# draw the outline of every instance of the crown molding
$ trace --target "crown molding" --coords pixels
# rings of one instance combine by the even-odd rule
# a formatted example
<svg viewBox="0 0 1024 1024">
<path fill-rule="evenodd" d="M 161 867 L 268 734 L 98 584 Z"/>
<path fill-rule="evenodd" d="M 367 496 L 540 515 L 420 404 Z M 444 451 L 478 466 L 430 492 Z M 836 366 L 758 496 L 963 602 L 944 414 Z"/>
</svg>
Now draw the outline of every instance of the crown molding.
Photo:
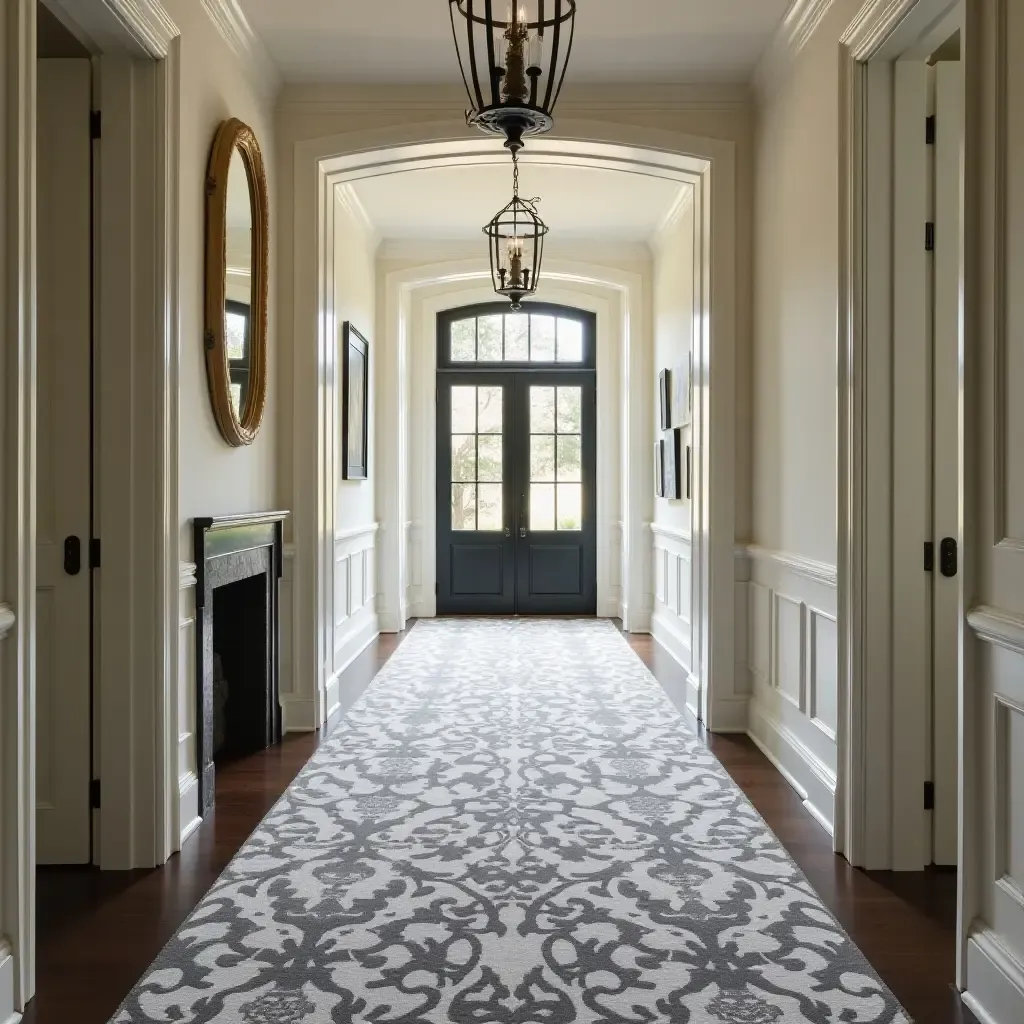
<svg viewBox="0 0 1024 1024">
<path fill-rule="evenodd" d="M 279 109 L 286 114 L 338 114 L 408 112 L 438 111 L 447 116 L 466 109 L 466 93 L 461 87 L 445 84 L 397 85 L 318 82 L 314 83 L 287 83 L 279 96 Z M 569 116 L 608 111 L 648 111 L 660 113 L 675 111 L 742 112 L 749 110 L 752 104 L 750 88 L 745 84 L 684 84 L 616 85 L 612 84 L 566 87 L 558 106 L 559 114 Z"/>
<path fill-rule="evenodd" d="M 224 41 L 240 61 L 251 83 L 264 98 L 271 101 L 276 99 L 282 87 L 282 76 L 263 42 L 253 29 L 237 0 L 201 0 L 202 6 Z"/>
<path fill-rule="evenodd" d="M 376 251 L 381 242 L 381 238 L 376 226 L 351 182 L 336 184 L 335 189 L 339 202 L 365 234 L 370 248 Z"/>
<path fill-rule="evenodd" d="M 793 0 L 756 69 L 753 80 L 757 92 L 770 91 L 788 64 L 796 58 L 810 40 L 833 4 L 833 0 Z"/>
<path fill-rule="evenodd" d="M 666 212 L 652 236 L 651 242 L 652 248 L 656 251 L 660 250 L 668 240 L 668 236 L 678 227 L 683 217 L 693 207 L 694 193 L 693 185 L 683 184 L 676 199 Z"/>
<path fill-rule="evenodd" d="M 160 0 L 92 0 L 53 0 L 48 4 L 54 15 L 83 41 L 92 52 L 99 54 L 127 47 L 139 56 L 160 59 L 167 57 L 173 40 L 181 33 Z"/>
</svg>

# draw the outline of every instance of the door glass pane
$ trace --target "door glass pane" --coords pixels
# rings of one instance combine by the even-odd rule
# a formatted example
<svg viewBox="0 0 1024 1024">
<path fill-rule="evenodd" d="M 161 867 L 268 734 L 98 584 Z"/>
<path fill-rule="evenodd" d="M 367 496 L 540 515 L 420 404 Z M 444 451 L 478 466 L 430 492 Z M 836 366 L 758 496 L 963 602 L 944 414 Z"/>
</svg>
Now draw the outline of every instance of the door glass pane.
<svg viewBox="0 0 1024 1024">
<path fill-rule="evenodd" d="M 530 484 L 530 531 L 550 531 L 555 529 L 555 484 Z"/>
<path fill-rule="evenodd" d="M 557 358 L 559 362 L 581 362 L 583 357 L 583 324 L 579 321 L 562 318 L 558 320 L 557 337 Z"/>
<path fill-rule="evenodd" d="M 582 394 L 580 387 L 558 387 L 558 433 L 581 433 L 581 416 Z"/>
<path fill-rule="evenodd" d="M 578 484 L 561 484 L 557 485 L 557 528 L 561 531 L 579 531 L 582 527 L 582 486 Z"/>
<path fill-rule="evenodd" d="M 502 347 L 503 325 L 503 316 L 499 314 L 479 318 L 478 325 L 478 361 L 500 362 L 503 357 Z"/>
<path fill-rule="evenodd" d="M 555 387 L 532 386 L 530 390 L 530 430 L 531 434 L 542 433 L 555 433 Z"/>
<path fill-rule="evenodd" d="M 506 361 L 518 361 L 525 362 L 529 360 L 529 317 L 524 314 L 513 314 L 505 316 L 505 338 L 504 357 Z"/>
<path fill-rule="evenodd" d="M 499 531 L 503 529 L 502 500 L 502 485 L 498 483 L 478 484 L 478 491 L 479 509 L 477 527 L 478 531 Z"/>
<path fill-rule="evenodd" d="M 555 481 L 555 436 L 535 435 L 530 438 L 531 448 L 531 456 L 530 479 L 537 482 Z"/>
<path fill-rule="evenodd" d="M 559 482 L 582 482 L 581 445 L 581 437 L 577 435 L 558 436 L 558 460 L 557 473 Z"/>
<path fill-rule="evenodd" d="M 556 353 L 556 322 L 554 317 L 534 315 L 531 319 L 531 360 L 535 362 L 554 362 Z"/>
<path fill-rule="evenodd" d="M 451 481 L 456 482 L 475 482 L 477 478 L 477 466 L 476 435 L 452 435 L 452 462 Z"/>
<path fill-rule="evenodd" d="M 451 329 L 451 361 L 460 361 L 471 362 L 476 360 L 476 319 L 468 319 L 453 323 Z"/>
<path fill-rule="evenodd" d="M 476 387 L 455 386 L 451 390 L 451 429 L 453 434 L 467 434 L 476 432 Z"/>
<path fill-rule="evenodd" d="M 451 519 L 453 531 L 472 531 L 476 529 L 476 484 L 452 483 L 452 512 Z"/>
<path fill-rule="evenodd" d="M 479 393 L 479 419 L 477 429 L 480 434 L 501 434 L 503 425 L 503 389 L 499 386 L 494 387 L 481 387 L 477 389 Z"/>
<path fill-rule="evenodd" d="M 502 465 L 502 435 L 481 435 L 478 440 L 478 468 L 477 479 L 481 482 L 492 482 L 499 483 L 503 480 Z M 481 509 L 483 506 L 483 500 L 481 491 Z"/>
</svg>

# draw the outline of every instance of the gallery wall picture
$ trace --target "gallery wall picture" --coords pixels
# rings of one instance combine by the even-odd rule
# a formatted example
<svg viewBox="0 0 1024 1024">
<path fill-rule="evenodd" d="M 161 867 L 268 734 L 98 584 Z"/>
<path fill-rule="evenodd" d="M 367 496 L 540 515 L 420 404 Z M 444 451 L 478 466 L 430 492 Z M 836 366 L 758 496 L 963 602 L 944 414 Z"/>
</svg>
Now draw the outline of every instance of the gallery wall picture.
<svg viewBox="0 0 1024 1024">
<path fill-rule="evenodd" d="M 685 451 L 685 495 L 688 500 L 692 497 L 692 491 L 691 446 L 687 445 Z"/>
<path fill-rule="evenodd" d="M 342 428 L 343 480 L 364 480 L 368 478 L 368 419 L 369 343 L 362 334 L 346 321 L 343 326 L 342 361 L 343 366 L 342 409 Z"/>
<path fill-rule="evenodd" d="M 685 360 L 672 370 L 670 374 L 671 389 L 671 427 L 685 427 L 691 425 L 692 415 L 691 383 L 692 377 L 692 355 L 688 354 Z"/>
<path fill-rule="evenodd" d="M 664 496 L 670 500 L 677 500 L 681 498 L 681 432 L 677 427 L 666 431 L 664 439 Z"/>
<path fill-rule="evenodd" d="M 657 440 L 654 445 L 655 453 L 655 492 L 657 497 L 664 497 L 665 493 L 664 482 L 665 482 L 664 471 L 664 442 L 661 440 Z"/>
<path fill-rule="evenodd" d="M 662 430 L 667 430 L 670 426 L 671 409 L 670 406 L 670 371 L 664 368 L 659 375 L 659 397 L 660 425 Z"/>
</svg>

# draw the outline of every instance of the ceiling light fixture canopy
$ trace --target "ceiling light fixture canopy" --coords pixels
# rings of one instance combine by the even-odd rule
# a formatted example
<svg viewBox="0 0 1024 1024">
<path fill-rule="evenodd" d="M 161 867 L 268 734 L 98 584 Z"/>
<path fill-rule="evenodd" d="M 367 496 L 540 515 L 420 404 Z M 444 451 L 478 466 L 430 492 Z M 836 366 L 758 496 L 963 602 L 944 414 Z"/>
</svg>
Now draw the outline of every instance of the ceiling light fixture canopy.
<svg viewBox="0 0 1024 1024">
<path fill-rule="evenodd" d="M 536 292 L 540 279 L 545 237 L 550 230 L 537 213 L 539 199 L 525 200 L 519 196 L 519 174 L 518 157 L 514 154 L 514 193 L 512 201 L 499 212 L 483 229 L 490 241 L 490 258 L 493 287 L 496 293 L 510 299 L 513 311 L 520 309 L 522 301 Z"/>
<path fill-rule="evenodd" d="M 527 137 L 552 130 L 553 113 L 565 76 L 573 42 L 577 0 L 481 0 L 449 0 L 452 28 L 462 74 L 471 105 L 466 121 L 488 133 L 505 136 L 505 145 L 515 154 L 522 148 Z M 502 20 L 495 16 L 500 8 Z"/>
</svg>

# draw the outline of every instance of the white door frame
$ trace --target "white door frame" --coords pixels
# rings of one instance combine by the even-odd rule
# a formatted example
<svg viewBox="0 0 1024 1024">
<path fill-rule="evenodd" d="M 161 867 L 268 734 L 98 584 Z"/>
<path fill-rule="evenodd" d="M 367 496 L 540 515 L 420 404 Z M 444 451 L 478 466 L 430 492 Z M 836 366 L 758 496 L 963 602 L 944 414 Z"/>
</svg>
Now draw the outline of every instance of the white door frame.
<svg viewBox="0 0 1024 1024">
<path fill-rule="evenodd" d="M 337 672 L 332 648 L 335 499 L 332 477 L 338 319 L 334 310 L 333 218 L 335 186 L 360 177 L 452 161 L 482 163 L 508 159 L 494 143 L 468 133 L 464 121 L 456 120 L 348 133 L 296 143 L 294 153 L 292 210 L 294 234 L 293 458 L 292 523 L 296 545 L 293 634 L 294 692 L 282 699 L 294 706 L 294 718 L 310 728 L 321 725 L 328 707 L 327 688 Z M 702 682 L 703 719 L 709 728 L 734 724 L 737 695 L 735 688 L 735 442 L 736 165 L 734 143 L 663 130 L 568 118 L 558 123 L 558 137 L 531 141 L 531 154 L 563 162 L 615 168 L 694 182 L 702 244 L 701 328 L 694 349 L 694 448 L 701 500 L 694 511 L 694 675 Z M 647 552 L 654 543 L 649 523 L 639 511 L 649 509 L 653 485 L 651 458 L 633 459 L 628 499 L 636 504 L 626 515 L 623 543 L 626 552 Z M 631 401 L 626 428 L 632 439 L 653 437 L 645 388 Z M 399 543 L 405 523 L 396 522 L 393 533 L 381 532 Z M 640 362 L 629 373 L 643 373 Z"/>
<path fill-rule="evenodd" d="M 898 808 L 922 801 L 925 764 L 904 756 L 894 732 L 901 680 L 893 676 L 893 584 L 891 447 L 893 224 L 888 214 L 892 197 L 893 62 L 947 18 L 956 0 L 868 0 L 845 34 L 841 43 L 839 426 L 838 532 L 840 731 L 840 780 L 836 804 L 836 846 L 853 864 L 870 868 L 923 867 L 920 819 L 902 820 Z M 959 525 L 961 610 L 971 585 L 972 550 L 963 538 L 972 514 L 964 486 L 962 453 L 973 449 L 973 410 L 964 379 L 973 372 L 964 339 L 964 310 L 972 308 L 979 284 L 972 266 L 964 264 L 963 249 L 973 246 L 976 227 L 965 211 L 962 191 L 960 371 L 960 488 L 964 498 Z M 970 76 L 975 36 L 972 3 L 967 3 L 963 39 L 965 64 Z M 961 747 L 971 725 L 963 719 L 963 692 L 970 682 L 968 661 L 960 657 Z M 964 191 L 971 196 L 976 174 L 969 146 Z M 960 651 L 965 651 L 964 615 L 960 615 Z"/>
<path fill-rule="evenodd" d="M 176 847 L 176 734 L 178 539 L 177 467 L 178 421 L 178 104 L 180 77 L 178 30 L 158 0 L 48 0 L 48 5 L 102 59 L 103 99 L 133 115 L 106 117 L 112 155 L 99 228 L 101 243 L 100 311 L 102 342 L 99 392 L 118 399 L 104 406 L 103 446 L 115 430 L 132 439 L 131 455 L 116 462 L 103 450 L 100 538 L 104 541 L 99 590 L 105 625 L 99 690 L 104 798 L 101 813 L 101 866 L 123 868 L 161 864 Z M 6 343 L 0 383 L 6 413 L 0 454 L 4 497 L 0 591 L 0 711 L 0 840 L 0 1020 L 23 1008 L 34 992 L 35 900 L 35 441 L 35 125 L 36 0 L 8 0 L 3 9 L 4 116 L 3 281 L 0 309 Z M 137 174 L 131 189 L 116 190 L 112 175 L 130 157 Z"/>
</svg>

